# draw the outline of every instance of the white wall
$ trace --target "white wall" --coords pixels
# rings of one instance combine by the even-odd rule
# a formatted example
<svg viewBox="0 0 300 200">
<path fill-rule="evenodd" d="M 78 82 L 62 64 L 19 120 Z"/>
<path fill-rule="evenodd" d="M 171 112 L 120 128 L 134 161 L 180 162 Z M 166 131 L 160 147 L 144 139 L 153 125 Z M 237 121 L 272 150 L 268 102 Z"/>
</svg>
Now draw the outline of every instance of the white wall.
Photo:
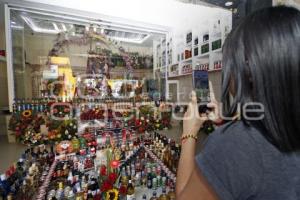
<svg viewBox="0 0 300 200">
<path fill-rule="evenodd" d="M 283 4 L 286 5 L 295 7 L 299 9 L 300 11 L 300 0 L 273 0 L 273 5 Z"/>
<path fill-rule="evenodd" d="M 60 6 L 68 8 L 77 9 L 84 11 L 92 12 L 101 14 L 111 16 L 147 23 L 164 26 L 170 27 L 172 28 L 181 27 L 184 29 L 196 23 L 200 24 L 204 22 L 218 11 L 223 9 L 201 6 L 203 5 L 188 4 L 184 3 L 174 0 L 91 0 L 84 2 L 81 0 L 26 0 L 24 1 L 31 2 L 42 3 L 56 6 Z"/>
</svg>

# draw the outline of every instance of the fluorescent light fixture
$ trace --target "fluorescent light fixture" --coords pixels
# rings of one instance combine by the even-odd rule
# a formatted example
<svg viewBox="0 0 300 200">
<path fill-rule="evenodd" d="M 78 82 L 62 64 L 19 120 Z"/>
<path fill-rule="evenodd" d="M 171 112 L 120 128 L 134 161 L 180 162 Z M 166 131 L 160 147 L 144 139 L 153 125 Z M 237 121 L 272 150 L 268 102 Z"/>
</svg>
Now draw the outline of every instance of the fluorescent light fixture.
<svg viewBox="0 0 300 200">
<path fill-rule="evenodd" d="M 92 25 L 92 28 L 95 33 L 97 30 L 102 34 L 104 34 L 109 38 L 120 41 L 131 43 L 141 44 L 150 37 L 150 34 L 148 33 L 139 32 L 126 30 L 106 29 L 102 27 L 102 28 L 95 26 Z M 33 18 L 29 16 L 25 15 L 21 15 L 21 17 L 30 28 L 35 32 L 53 34 L 57 34 L 61 32 L 65 32 L 69 30 L 69 29 L 68 25 L 63 23 L 64 22 L 55 22 L 55 21 L 48 23 L 44 25 L 39 23 L 43 23 L 43 21 L 37 21 Z M 90 29 L 90 27 L 86 26 L 85 25 L 85 30 Z M 74 32 L 70 34 L 74 36 L 76 35 Z"/>
<path fill-rule="evenodd" d="M 134 43 L 141 44 L 151 36 L 148 34 L 147 35 L 147 36 L 143 38 L 129 38 L 114 36 L 106 36 L 108 37 L 116 40 L 130 43 Z"/>
<path fill-rule="evenodd" d="M 67 29 L 66 26 L 64 26 L 66 25 L 62 23 L 63 32 L 64 30 L 66 33 Z"/>
<path fill-rule="evenodd" d="M 224 6 L 229 7 L 233 5 L 233 2 L 231 1 L 229 1 L 224 4 L 226 5 Z"/>
<path fill-rule="evenodd" d="M 56 23 L 52 22 L 53 25 L 55 30 L 58 31 L 59 31 L 59 29 Z"/>
<path fill-rule="evenodd" d="M 25 28 L 23 26 L 15 25 L 11 25 L 11 28 L 14 29 L 21 30 Z"/>
<path fill-rule="evenodd" d="M 61 33 L 61 31 L 53 29 L 46 29 L 38 27 L 33 20 L 29 17 L 22 15 L 21 16 L 22 18 L 34 32 L 45 33 L 54 34 L 58 34 L 60 31 Z"/>
<path fill-rule="evenodd" d="M 125 42 L 141 44 L 142 43 L 150 37 L 150 34 L 141 32 L 129 31 L 125 30 L 109 29 L 105 29 L 104 32 L 105 35 L 109 38 L 116 40 Z"/>
</svg>

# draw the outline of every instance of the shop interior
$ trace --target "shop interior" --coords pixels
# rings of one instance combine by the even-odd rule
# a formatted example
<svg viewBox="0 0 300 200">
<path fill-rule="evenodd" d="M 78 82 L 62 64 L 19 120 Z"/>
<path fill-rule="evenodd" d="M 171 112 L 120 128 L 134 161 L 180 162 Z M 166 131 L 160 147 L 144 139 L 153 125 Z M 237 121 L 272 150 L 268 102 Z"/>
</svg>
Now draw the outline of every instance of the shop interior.
<svg viewBox="0 0 300 200">
<path fill-rule="evenodd" d="M 236 1 L 214 0 L 147 0 L 113 1 L 23 0 L 0 1 L 0 50 L 5 53 L 0 55 L 0 93 L 2 97 L 0 101 L 0 167 L 1 181 L 8 180 L 33 153 L 38 156 L 43 153 L 43 158 L 38 157 L 35 165 L 27 168 L 28 174 L 19 186 L 0 193 L 4 198 L 21 199 L 30 196 L 39 199 L 53 199 L 60 189 L 65 191 L 69 176 L 73 176 L 70 169 L 76 156 L 83 168 L 79 173 L 90 173 L 88 177 L 99 178 L 98 182 L 105 183 L 109 175 L 118 175 L 114 178 L 114 184 L 108 189 L 93 185 L 86 193 L 93 200 L 99 195 L 104 199 L 126 199 L 130 199 L 132 194 L 137 199 L 151 199 L 155 190 L 157 195 L 174 199 L 174 188 L 176 180 L 176 170 L 180 149 L 179 140 L 182 128 L 181 117 L 190 98 L 191 91 L 196 90 L 200 102 L 209 102 L 212 98 L 221 101 L 222 49 L 223 43 L 234 26 L 250 12 L 264 6 L 271 6 L 278 1 L 254 1 L 250 3 L 242 0 Z M 145 154 L 153 168 L 163 173 L 150 180 L 140 178 L 139 168 L 130 173 L 130 162 L 138 163 L 139 158 L 145 158 Z M 209 124 L 200 134 L 200 144 L 214 128 Z M 83 188 L 77 193 L 69 192 L 65 197 L 83 199 Z M 132 192 L 132 179 L 128 180 L 127 167 L 131 176 L 135 176 L 135 190 Z M 125 184 L 127 188 L 127 194 L 121 190 Z M 104 170 L 110 171 L 103 176 Z M 38 173 L 42 180 L 37 180 Z M 67 174 L 59 173 L 64 170 Z M 294 5 L 299 6 L 295 0 Z"/>
</svg>

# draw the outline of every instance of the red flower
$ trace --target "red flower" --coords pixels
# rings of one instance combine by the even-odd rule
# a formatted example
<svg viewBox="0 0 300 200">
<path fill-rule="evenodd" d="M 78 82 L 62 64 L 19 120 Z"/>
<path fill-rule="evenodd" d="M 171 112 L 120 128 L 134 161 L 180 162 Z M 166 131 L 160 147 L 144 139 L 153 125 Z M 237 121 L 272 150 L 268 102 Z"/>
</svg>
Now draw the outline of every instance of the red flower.
<svg viewBox="0 0 300 200">
<path fill-rule="evenodd" d="M 106 166 L 105 167 L 104 165 L 100 167 L 100 175 L 102 176 L 106 176 L 107 173 Z"/>
<path fill-rule="evenodd" d="M 15 132 L 17 137 L 21 135 L 22 134 L 21 131 L 17 131 Z"/>
<path fill-rule="evenodd" d="M 127 189 L 125 185 L 121 185 L 119 189 L 119 194 L 122 195 L 126 195 L 127 193 Z"/>
<path fill-rule="evenodd" d="M 112 184 L 114 184 L 117 179 L 117 174 L 115 173 L 110 173 L 108 177 L 108 181 Z"/>
<path fill-rule="evenodd" d="M 139 133 L 142 133 L 146 130 L 142 127 L 139 127 L 138 130 Z"/>
<path fill-rule="evenodd" d="M 135 126 L 137 126 L 137 127 L 141 125 L 141 124 L 140 120 L 136 120 L 135 122 Z"/>
<path fill-rule="evenodd" d="M 103 192 L 113 189 L 113 186 L 108 180 L 106 181 L 102 184 L 100 190 L 101 188 L 101 192 Z"/>
</svg>

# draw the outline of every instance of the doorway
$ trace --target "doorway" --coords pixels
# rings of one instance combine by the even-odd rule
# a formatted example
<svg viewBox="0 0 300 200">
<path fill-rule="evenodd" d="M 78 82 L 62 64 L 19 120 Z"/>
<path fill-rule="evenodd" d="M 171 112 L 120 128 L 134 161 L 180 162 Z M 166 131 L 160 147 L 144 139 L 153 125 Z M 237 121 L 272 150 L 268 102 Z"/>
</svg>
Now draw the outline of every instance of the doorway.
<svg viewBox="0 0 300 200">
<path fill-rule="evenodd" d="M 168 80 L 169 93 L 168 96 L 170 102 L 177 103 L 179 99 L 179 84 L 178 80 Z"/>
</svg>

